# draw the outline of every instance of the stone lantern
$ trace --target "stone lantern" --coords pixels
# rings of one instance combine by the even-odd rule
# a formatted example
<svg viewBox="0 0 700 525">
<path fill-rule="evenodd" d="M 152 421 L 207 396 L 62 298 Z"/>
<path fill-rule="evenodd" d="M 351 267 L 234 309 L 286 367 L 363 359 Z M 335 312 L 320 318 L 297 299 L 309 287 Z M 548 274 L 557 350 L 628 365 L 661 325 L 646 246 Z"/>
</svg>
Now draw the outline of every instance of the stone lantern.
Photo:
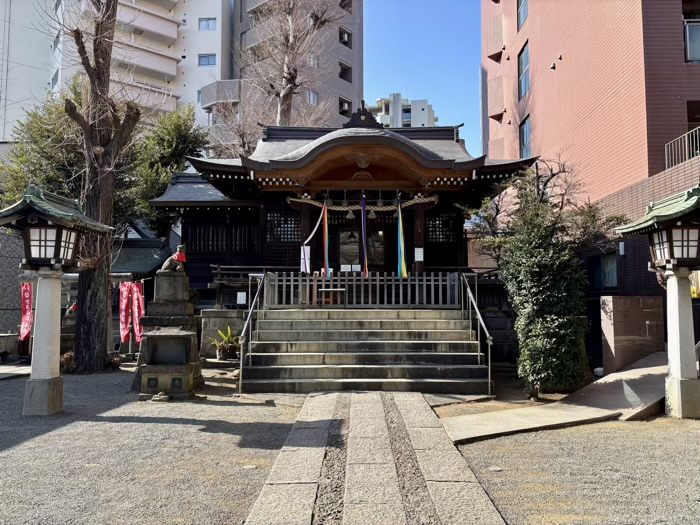
<svg viewBox="0 0 700 525">
<path fill-rule="evenodd" d="M 650 270 L 665 274 L 667 281 L 667 315 L 669 370 L 666 382 L 666 414 L 680 418 L 700 418 L 700 381 L 697 368 L 692 310 L 691 286 L 689 278 L 692 271 L 700 269 L 700 186 L 650 204 L 645 214 L 641 219 L 617 229 L 623 236 L 648 234 L 651 254 Z"/>
<path fill-rule="evenodd" d="M 79 243 L 82 235 L 88 233 L 104 235 L 110 233 L 112 229 L 85 216 L 78 203 L 34 186 L 29 186 L 23 198 L 13 205 L 0 211 L 0 226 L 20 230 L 24 240 L 25 256 L 20 265 L 21 269 L 34 271 L 38 274 L 34 340 L 30 379 L 26 382 L 23 415 L 50 415 L 63 410 L 63 383 L 60 374 L 60 351 L 61 277 L 65 271 L 75 272 L 81 269 L 76 261 Z"/>
</svg>

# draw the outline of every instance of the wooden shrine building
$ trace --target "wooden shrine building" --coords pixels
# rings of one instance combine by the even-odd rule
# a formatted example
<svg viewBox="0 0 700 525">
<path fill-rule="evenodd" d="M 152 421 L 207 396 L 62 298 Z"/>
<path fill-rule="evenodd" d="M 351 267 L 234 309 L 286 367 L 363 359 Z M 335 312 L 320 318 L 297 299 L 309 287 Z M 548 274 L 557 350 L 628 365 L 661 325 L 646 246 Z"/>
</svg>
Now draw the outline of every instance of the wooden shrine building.
<svg viewBox="0 0 700 525">
<path fill-rule="evenodd" d="M 464 230 L 465 208 L 478 205 L 493 184 L 531 166 L 535 159 L 497 160 L 469 155 L 456 127 L 385 129 L 363 105 L 341 129 L 289 127 L 266 127 L 254 154 L 237 159 L 189 159 L 199 174 L 177 174 L 163 195 L 151 201 L 151 205 L 179 211 L 182 216 L 182 241 L 187 244 L 188 272 L 192 284 L 204 294 L 213 277 L 211 265 L 228 265 L 272 271 L 301 271 L 301 247 L 316 227 L 325 201 L 328 212 L 327 258 L 333 272 L 358 271 L 366 255 L 369 272 L 395 273 L 399 264 L 398 198 L 401 202 L 405 261 L 408 273 L 464 270 L 469 268 Z M 322 224 L 310 241 L 310 273 L 324 268 L 324 234 Z M 360 203 L 364 194 L 368 219 L 363 243 Z"/>
</svg>

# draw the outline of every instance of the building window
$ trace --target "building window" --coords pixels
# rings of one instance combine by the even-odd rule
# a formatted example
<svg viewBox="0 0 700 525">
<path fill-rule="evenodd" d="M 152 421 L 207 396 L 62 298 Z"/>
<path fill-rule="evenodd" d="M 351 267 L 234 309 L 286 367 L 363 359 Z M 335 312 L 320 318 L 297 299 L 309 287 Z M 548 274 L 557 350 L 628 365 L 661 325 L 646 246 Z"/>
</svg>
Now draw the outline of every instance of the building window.
<svg viewBox="0 0 700 525">
<path fill-rule="evenodd" d="M 518 0 L 517 10 L 518 26 L 518 30 L 521 29 L 528 16 L 528 0 Z"/>
<path fill-rule="evenodd" d="M 687 62 L 700 62 L 700 20 L 696 19 L 689 19 L 685 18 L 684 23 L 685 49 Z"/>
<path fill-rule="evenodd" d="M 57 12 L 61 6 L 62 4 L 62 0 L 56 0 L 54 6 L 54 11 Z"/>
<path fill-rule="evenodd" d="M 339 31 L 339 42 L 349 48 L 352 48 L 352 33 L 346 29 L 340 26 Z"/>
<path fill-rule="evenodd" d="M 320 67 L 320 59 L 318 55 L 312 54 L 310 55 L 309 56 L 309 67 L 317 69 Z"/>
<path fill-rule="evenodd" d="M 58 82 L 59 75 L 59 71 L 57 70 L 54 74 L 51 80 L 51 88 L 52 90 L 57 86 Z"/>
<path fill-rule="evenodd" d="M 201 67 L 211 67 L 216 65 L 216 54 L 200 54 L 198 57 L 198 65 Z"/>
<path fill-rule="evenodd" d="M 216 26 L 216 18 L 199 18 L 199 31 L 216 31 L 217 27 Z"/>
<path fill-rule="evenodd" d="M 593 256 L 588 258 L 588 262 L 589 280 L 591 287 L 594 291 L 600 291 L 617 288 L 618 284 L 617 277 L 617 255 L 613 253 L 611 254 L 606 254 Z"/>
<path fill-rule="evenodd" d="M 339 100 L 339 114 L 345 116 L 349 116 L 352 112 L 352 102 L 344 98 L 340 97 Z"/>
<path fill-rule="evenodd" d="M 523 98 L 528 92 L 530 87 L 529 68 L 529 44 L 527 41 L 518 56 L 518 65 L 519 87 L 518 91 L 519 93 L 519 100 Z"/>
<path fill-rule="evenodd" d="M 197 91 L 197 103 L 201 105 L 202 99 L 202 91 L 201 89 Z"/>
<path fill-rule="evenodd" d="M 352 67 L 342 62 L 339 62 L 339 78 L 347 82 L 352 83 Z"/>
<path fill-rule="evenodd" d="M 53 41 L 52 50 L 53 51 L 55 51 L 58 47 L 60 43 L 60 31 L 55 37 Z"/>
<path fill-rule="evenodd" d="M 340 0 L 340 7 L 349 13 L 352 14 L 352 0 Z"/>
<path fill-rule="evenodd" d="M 307 93 L 307 102 L 311 105 L 318 105 L 319 101 L 319 93 L 315 91 L 311 90 L 310 89 Z"/>
<path fill-rule="evenodd" d="M 520 158 L 525 159 L 531 157 L 531 133 L 529 115 L 520 125 L 519 130 Z"/>
</svg>

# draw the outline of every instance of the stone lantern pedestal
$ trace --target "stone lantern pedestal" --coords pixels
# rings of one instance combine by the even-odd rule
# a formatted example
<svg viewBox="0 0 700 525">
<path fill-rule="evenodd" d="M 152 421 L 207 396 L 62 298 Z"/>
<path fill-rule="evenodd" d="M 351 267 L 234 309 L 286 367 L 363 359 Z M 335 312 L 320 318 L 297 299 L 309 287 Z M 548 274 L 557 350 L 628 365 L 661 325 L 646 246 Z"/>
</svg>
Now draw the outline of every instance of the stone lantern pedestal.
<svg viewBox="0 0 700 525">
<path fill-rule="evenodd" d="M 696 361 L 693 320 L 692 315 L 692 301 L 689 277 L 691 272 L 688 268 L 678 268 L 666 272 L 667 282 L 667 311 L 669 371 L 666 381 L 666 413 L 671 416 L 682 418 L 700 418 L 700 381 Z"/>
<path fill-rule="evenodd" d="M 30 379 L 26 381 L 24 401 L 23 415 L 28 416 L 38 415 L 43 416 L 50 415 L 63 411 L 63 379 L 60 375 L 60 328 L 61 306 L 61 281 L 62 271 L 40 271 L 37 284 L 36 317 Z"/>
</svg>

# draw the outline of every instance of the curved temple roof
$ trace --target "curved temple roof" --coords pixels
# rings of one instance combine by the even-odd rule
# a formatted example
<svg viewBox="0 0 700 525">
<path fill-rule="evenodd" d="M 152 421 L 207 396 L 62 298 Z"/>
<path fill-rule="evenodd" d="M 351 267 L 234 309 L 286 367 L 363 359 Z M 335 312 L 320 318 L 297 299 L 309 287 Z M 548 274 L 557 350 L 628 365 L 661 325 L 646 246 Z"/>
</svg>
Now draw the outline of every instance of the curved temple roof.
<svg viewBox="0 0 700 525">
<path fill-rule="evenodd" d="M 444 175 L 446 170 L 458 174 L 473 170 L 486 173 L 501 172 L 514 172 L 531 166 L 537 158 L 493 161 L 485 156 L 473 157 L 468 153 L 463 140 L 459 139 L 459 127 L 407 128 L 388 129 L 381 126 L 363 106 L 352 117 L 350 122 L 340 129 L 325 128 L 277 127 L 264 127 L 263 136 L 252 155 L 238 159 L 210 159 L 190 158 L 190 162 L 199 172 L 212 174 L 235 173 L 246 173 L 250 170 L 266 172 L 297 170 L 305 167 L 325 152 L 341 146 L 383 146 L 402 151 L 424 168 L 433 169 Z"/>
</svg>

